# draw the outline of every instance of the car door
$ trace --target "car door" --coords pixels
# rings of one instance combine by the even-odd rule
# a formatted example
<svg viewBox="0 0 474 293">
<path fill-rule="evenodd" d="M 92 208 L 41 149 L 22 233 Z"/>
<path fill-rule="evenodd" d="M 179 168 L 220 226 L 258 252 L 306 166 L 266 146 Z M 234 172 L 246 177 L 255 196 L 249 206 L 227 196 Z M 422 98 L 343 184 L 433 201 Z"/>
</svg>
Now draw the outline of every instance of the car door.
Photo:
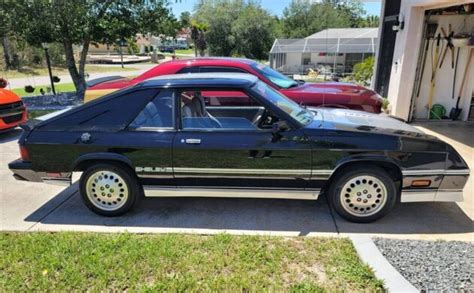
<svg viewBox="0 0 474 293">
<path fill-rule="evenodd" d="M 175 187 L 175 181 L 173 176 L 172 163 L 172 142 L 176 133 L 175 122 L 175 107 L 174 92 L 169 90 L 161 90 L 158 94 L 149 101 L 127 128 L 127 146 L 130 146 L 125 152 L 133 163 L 137 175 L 142 185 L 155 185 Z"/>
<path fill-rule="evenodd" d="M 220 116 L 212 117 L 181 117 L 180 129 L 173 140 L 173 168 L 176 182 L 179 187 L 255 189 L 305 189 L 311 174 L 311 148 L 303 133 L 300 129 L 291 129 L 282 133 L 277 140 L 271 130 L 255 127 L 254 122 L 249 119 L 249 113 L 255 110 L 255 105 L 247 107 L 243 106 L 236 106 L 233 114 L 230 106 L 226 111 L 213 111 L 212 106 L 205 110 Z M 211 94 L 213 90 L 206 89 L 194 90 L 206 94 Z M 216 128 L 213 119 L 217 120 L 220 126 Z M 183 98 L 184 93 L 180 92 L 175 95 Z M 218 93 L 222 95 L 225 91 L 219 88 Z M 240 95 L 248 94 L 240 90 Z M 236 92 L 230 89 L 228 93 Z M 185 103 L 181 101 L 183 108 Z"/>
</svg>

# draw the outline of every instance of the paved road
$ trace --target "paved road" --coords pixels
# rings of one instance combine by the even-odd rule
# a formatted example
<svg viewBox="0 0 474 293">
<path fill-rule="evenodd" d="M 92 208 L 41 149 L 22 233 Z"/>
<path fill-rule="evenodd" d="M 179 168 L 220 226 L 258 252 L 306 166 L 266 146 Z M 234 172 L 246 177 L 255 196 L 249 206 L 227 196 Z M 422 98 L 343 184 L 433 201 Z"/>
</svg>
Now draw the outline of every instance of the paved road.
<svg viewBox="0 0 474 293">
<path fill-rule="evenodd" d="M 77 190 L 77 185 L 66 188 L 43 184 L 14 181 L 6 166 L 8 162 L 18 157 L 18 151 L 16 141 L 20 131 L 0 135 L 0 230 L 31 231 L 97 231 L 110 232 L 123 231 L 147 233 L 179 233 L 179 232 L 208 234 L 225 232 L 231 234 L 263 234 L 293 236 L 331 236 L 365 234 L 386 237 L 417 239 L 436 239 L 473 241 L 474 237 L 472 219 L 455 203 L 415 203 L 399 204 L 391 214 L 375 223 L 369 224 L 353 224 L 333 215 L 324 197 L 317 201 L 304 201 L 249 199 L 185 198 L 150 198 L 142 199 L 133 211 L 122 217 L 112 218 L 101 217 L 89 211 L 82 203 Z"/>
<path fill-rule="evenodd" d="M 137 68 L 137 70 L 125 71 L 121 71 L 119 70 L 116 72 L 111 71 L 102 73 L 99 72 L 95 73 L 90 73 L 89 80 L 109 76 L 117 76 L 115 75 L 124 76 L 134 76 L 138 75 L 153 67 L 157 64 L 127 64 L 126 67 Z M 33 76 L 29 77 L 23 78 L 18 78 L 8 79 L 9 83 L 9 89 L 20 88 L 24 87 L 26 85 L 40 86 L 41 85 L 49 85 L 50 81 L 49 76 Z M 70 75 L 67 74 L 63 75 L 58 76 L 61 80 L 58 84 L 69 83 L 73 83 Z M 117 68 L 121 65 L 107 65 L 107 67 L 117 66 Z M 99 64 L 94 66 L 100 66 Z"/>
</svg>

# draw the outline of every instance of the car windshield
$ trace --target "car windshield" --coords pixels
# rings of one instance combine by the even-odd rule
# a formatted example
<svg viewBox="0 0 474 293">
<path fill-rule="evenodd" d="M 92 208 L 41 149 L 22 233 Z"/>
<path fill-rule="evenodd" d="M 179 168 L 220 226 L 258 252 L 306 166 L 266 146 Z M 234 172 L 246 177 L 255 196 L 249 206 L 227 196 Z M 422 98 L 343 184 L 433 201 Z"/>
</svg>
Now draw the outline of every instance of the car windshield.
<svg viewBox="0 0 474 293">
<path fill-rule="evenodd" d="M 253 89 L 263 96 L 273 104 L 283 111 L 291 116 L 303 125 L 308 125 L 313 119 L 314 115 L 309 111 L 286 97 L 263 82 L 259 81 L 254 85 Z"/>
<path fill-rule="evenodd" d="M 285 89 L 299 85 L 298 84 L 298 82 L 276 71 L 268 66 L 258 63 L 252 64 L 252 68 L 261 74 L 266 78 L 279 87 Z"/>
</svg>

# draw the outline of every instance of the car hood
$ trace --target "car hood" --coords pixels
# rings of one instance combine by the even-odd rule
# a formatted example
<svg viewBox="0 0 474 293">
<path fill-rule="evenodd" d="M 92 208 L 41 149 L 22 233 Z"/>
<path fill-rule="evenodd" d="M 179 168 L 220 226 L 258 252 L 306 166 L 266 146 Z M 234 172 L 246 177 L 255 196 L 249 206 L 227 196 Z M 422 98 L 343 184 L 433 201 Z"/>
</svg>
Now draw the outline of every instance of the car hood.
<svg viewBox="0 0 474 293">
<path fill-rule="evenodd" d="M 0 105 L 5 104 L 7 104 L 21 101 L 20 97 L 13 92 L 6 89 L 4 89 L 0 88 Z"/>
<path fill-rule="evenodd" d="M 101 79 L 97 79 L 90 81 L 90 85 L 87 90 L 101 90 L 108 89 L 106 90 L 112 89 L 114 90 L 124 88 L 132 85 L 136 83 L 132 80 L 125 77 L 122 77 L 119 76 L 115 77 L 108 77 L 109 79 L 105 78 Z"/>
<path fill-rule="evenodd" d="M 358 96 L 365 93 L 370 94 L 375 94 L 371 90 L 356 84 L 335 82 L 327 82 L 317 83 L 305 82 L 305 83 L 293 88 L 286 89 L 285 91 L 292 91 L 312 93 L 339 94 L 344 94 Z"/>
<path fill-rule="evenodd" d="M 312 123 L 307 127 L 312 128 L 320 128 L 347 131 L 363 132 L 416 137 L 429 137 L 418 129 L 398 119 L 393 118 L 385 114 L 377 114 L 353 110 L 325 108 L 307 108 L 315 113 L 315 118 Z"/>
</svg>

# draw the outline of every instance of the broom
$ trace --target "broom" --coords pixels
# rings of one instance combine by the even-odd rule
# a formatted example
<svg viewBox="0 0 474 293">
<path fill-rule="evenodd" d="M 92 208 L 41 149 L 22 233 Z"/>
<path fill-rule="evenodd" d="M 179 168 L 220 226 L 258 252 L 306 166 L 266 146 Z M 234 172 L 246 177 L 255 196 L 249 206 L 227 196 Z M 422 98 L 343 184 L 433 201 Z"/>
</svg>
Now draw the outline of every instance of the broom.
<svg viewBox="0 0 474 293">
<path fill-rule="evenodd" d="M 465 68 L 460 90 L 458 96 L 456 104 L 456 107 L 451 109 L 449 117 L 453 120 L 457 120 L 459 117 L 461 113 L 462 109 L 459 108 L 459 103 L 462 96 L 464 92 L 464 87 L 467 76 L 470 63 L 474 54 L 474 49 L 471 48 L 470 51 L 467 63 Z"/>
</svg>

